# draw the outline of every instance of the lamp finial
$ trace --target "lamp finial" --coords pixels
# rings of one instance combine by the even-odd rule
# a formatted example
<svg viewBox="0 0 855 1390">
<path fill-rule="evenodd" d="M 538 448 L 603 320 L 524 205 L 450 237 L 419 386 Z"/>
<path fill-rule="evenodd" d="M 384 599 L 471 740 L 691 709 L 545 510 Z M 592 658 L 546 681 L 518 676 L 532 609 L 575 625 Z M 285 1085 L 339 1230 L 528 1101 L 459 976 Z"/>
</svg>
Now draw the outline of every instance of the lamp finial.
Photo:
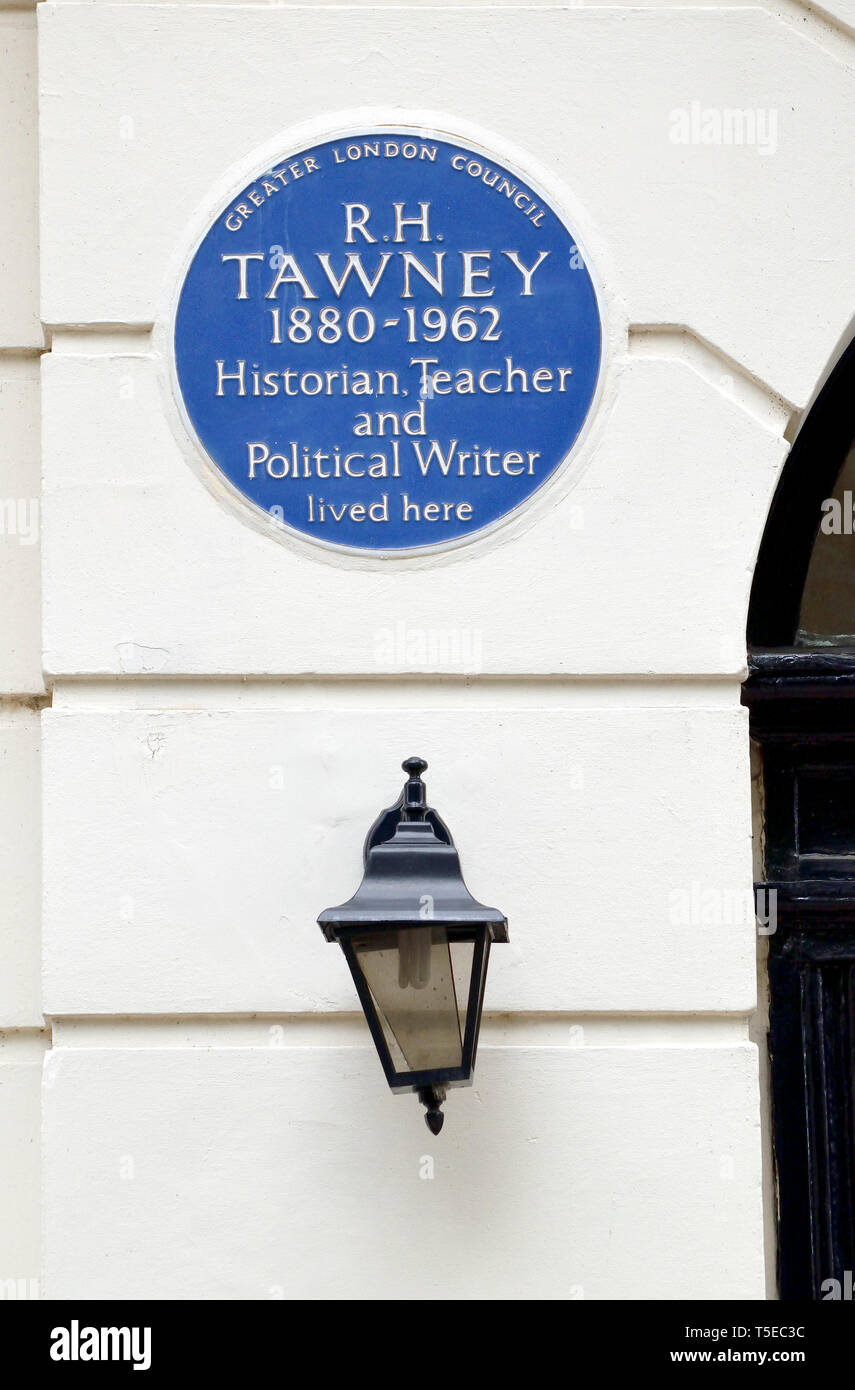
<svg viewBox="0 0 855 1390">
<path fill-rule="evenodd" d="M 427 807 L 425 786 L 421 780 L 422 773 L 427 769 L 428 764 L 424 759 L 417 757 L 409 757 L 402 764 L 402 768 L 408 775 L 408 780 L 404 787 L 402 812 L 404 821 L 424 821 Z"/>
<path fill-rule="evenodd" d="M 441 1085 L 432 1085 L 419 1089 L 418 1096 L 420 1101 L 426 1108 L 425 1121 L 432 1134 L 436 1136 L 440 1133 L 444 1122 L 444 1116 L 441 1107 L 447 1095 L 446 1087 Z"/>
</svg>

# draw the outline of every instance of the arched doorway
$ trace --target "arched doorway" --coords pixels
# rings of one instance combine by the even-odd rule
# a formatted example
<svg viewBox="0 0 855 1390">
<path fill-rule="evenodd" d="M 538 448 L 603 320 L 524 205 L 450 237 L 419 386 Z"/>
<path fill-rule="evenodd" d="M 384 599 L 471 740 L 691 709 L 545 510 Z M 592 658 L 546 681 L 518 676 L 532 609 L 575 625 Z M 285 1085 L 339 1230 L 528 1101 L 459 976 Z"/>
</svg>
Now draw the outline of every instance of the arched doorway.
<svg viewBox="0 0 855 1390">
<path fill-rule="evenodd" d="M 772 503 L 755 573 L 748 624 L 749 676 L 742 691 L 762 761 L 762 893 L 768 893 L 773 929 L 769 936 L 770 1042 L 780 1285 L 782 1298 L 851 1297 L 855 1252 L 855 701 L 855 339 L 827 379 L 797 436 Z"/>
</svg>

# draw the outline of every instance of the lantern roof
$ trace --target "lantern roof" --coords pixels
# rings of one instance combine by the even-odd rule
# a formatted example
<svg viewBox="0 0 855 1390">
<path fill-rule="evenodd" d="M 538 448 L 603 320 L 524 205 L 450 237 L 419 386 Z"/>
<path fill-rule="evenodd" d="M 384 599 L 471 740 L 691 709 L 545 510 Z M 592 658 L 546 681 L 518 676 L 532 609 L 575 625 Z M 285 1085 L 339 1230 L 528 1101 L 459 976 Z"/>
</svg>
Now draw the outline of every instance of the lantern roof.
<svg viewBox="0 0 855 1390">
<path fill-rule="evenodd" d="M 459 857 L 446 826 L 427 804 L 421 774 L 428 766 L 422 758 L 408 758 L 402 766 L 409 776 L 398 802 L 378 817 L 366 841 L 364 878 L 353 897 L 344 904 L 324 910 L 318 919 L 327 941 L 335 941 L 342 929 L 350 927 L 392 928 L 423 927 L 428 924 L 469 927 L 486 926 L 493 941 L 507 942 L 507 920 L 499 910 L 483 905 L 471 895 L 463 880 Z"/>
</svg>

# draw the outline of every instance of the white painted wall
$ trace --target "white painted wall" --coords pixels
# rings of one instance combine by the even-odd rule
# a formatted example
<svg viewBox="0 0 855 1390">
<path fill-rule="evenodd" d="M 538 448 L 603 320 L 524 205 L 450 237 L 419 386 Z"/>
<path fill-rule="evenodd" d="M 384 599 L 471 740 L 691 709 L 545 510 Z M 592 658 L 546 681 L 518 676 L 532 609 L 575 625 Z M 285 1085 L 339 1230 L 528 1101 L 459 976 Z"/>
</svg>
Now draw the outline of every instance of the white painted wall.
<svg viewBox="0 0 855 1390">
<path fill-rule="evenodd" d="M 0 1127 L 14 1136 L 0 1156 L 0 1280 L 41 1278 L 47 1296 L 287 1298 L 292 1296 L 685 1297 L 766 1296 L 758 1059 L 748 1028 L 755 1000 L 754 925 L 733 905 L 752 881 L 747 723 L 738 698 L 751 570 L 794 413 L 803 408 L 853 310 L 852 204 L 845 172 L 855 100 L 855 25 L 845 0 L 611 5 L 262 5 L 45 0 L 28 8 L 0 4 L 0 274 L 0 500 L 16 502 L 0 543 L 0 862 L 6 885 L 0 917 Z M 304 123 L 363 108 L 440 111 L 521 149 L 567 191 L 604 284 L 613 343 L 602 412 L 572 472 L 518 523 L 439 561 L 345 563 L 262 535 L 206 488 L 173 425 L 164 389 L 163 316 L 200 211 L 252 152 Z M 324 944 L 314 917 L 357 886 L 363 832 L 400 788 L 399 760 L 416 751 L 430 759 L 429 792 L 455 834 L 472 891 L 508 911 L 512 944 L 494 951 L 476 1087 L 452 1094 L 442 1137 L 429 1139 L 414 1101 L 388 1095 L 339 953 Z M 775 149 L 672 144 L 672 115 L 695 104 L 775 112 Z M 416 639 L 440 633 L 477 657 L 473 663 L 409 658 Z M 41 623 L 37 545 L 27 532 L 42 470 Z M 39 1114 L 45 1135 L 41 1203 L 37 1199 Z"/>
<path fill-rule="evenodd" d="M 79 1040 L 65 1035 L 48 1060 L 46 1101 L 46 1259 L 49 1295 L 68 1298 L 84 1287 L 90 1296 L 264 1298 L 553 1298 L 690 1297 L 756 1297 L 762 1232 L 755 1188 L 758 1102 L 755 1049 L 725 1040 L 701 1047 L 551 1045 L 525 1033 L 507 1045 L 483 1049 L 475 1091 L 452 1094 L 441 1143 L 430 1142 L 413 1100 L 391 1099 L 378 1082 L 376 1053 L 367 1045 L 275 1044 L 262 1028 L 244 1037 L 221 1025 L 214 1050 L 190 1035 L 176 1048 L 156 1034 L 138 1045 L 118 1029 Z M 93 1211 L 79 1201 L 81 1191 L 100 1195 Z"/>
<path fill-rule="evenodd" d="M 284 1013 L 354 1009 L 354 992 L 341 952 L 326 951 L 315 920 L 321 907 L 347 899 L 356 887 L 361 841 L 378 810 L 397 795 L 399 749 L 419 748 L 430 763 L 429 794 L 448 816 L 471 890 L 481 901 L 498 902 L 514 925 L 510 944 L 492 954 L 487 1003 L 501 1012 L 750 1012 L 755 990 L 754 945 L 747 915 L 717 925 L 715 953 L 695 907 L 676 892 L 684 881 L 703 892 L 751 885 L 749 802 L 744 796 L 723 814 L 736 784 L 747 785 L 747 718 L 730 691 L 712 683 L 679 692 L 663 683 L 585 699 L 577 686 L 530 683 L 524 689 L 440 689 L 428 705 L 409 684 L 405 696 L 373 688 L 250 690 L 235 710 L 226 691 L 209 691 L 206 709 L 185 694 L 178 709 L 167 682 L 147 691 L 147 709 L 119 709 L 113 692 L 97 697 L 64 685 L 45 717 L 45 1007 L 50 1014 Z"/>
<path fill-rule="evenodd" d="M 40 1269 L 40 1103 L 42 1058 L 45 1044 L 40 991 L 40 847 L 39 696 L 43 690 L 40 627 L 39 538 L 40 534 L 39 351 L 43 343 L 38 300 L 37 117 L 37 46 L 35 10 L 0 4 L 0 405 L 0 884 L 0 1262 L 0 1298 L 37 1295 Z"/>
</svg>

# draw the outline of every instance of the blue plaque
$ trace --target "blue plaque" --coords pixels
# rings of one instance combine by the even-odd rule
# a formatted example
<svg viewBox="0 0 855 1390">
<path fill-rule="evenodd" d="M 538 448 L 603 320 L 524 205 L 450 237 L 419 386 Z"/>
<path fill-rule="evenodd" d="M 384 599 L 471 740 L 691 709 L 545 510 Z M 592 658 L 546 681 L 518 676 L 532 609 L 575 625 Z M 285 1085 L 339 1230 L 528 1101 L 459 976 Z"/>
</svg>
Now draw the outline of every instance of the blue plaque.
<svg viewBox="0 0 855 1390">
<path fill-rule="evenodd" d="M 178 297 L 174 327 L 175 378 L 185 417 L 204 454 L 242 496 L 284 528 L 330 547 L 395 554 L 459 543 L 493 528 L 527 502 L 566 461 L 584 428 L 597 395 L 604 344 L 597 292 L 573 231 L 541 192 L 513 170 L 479 150 L 424 132 L 391 130 L 327 140 L 271 165 L 221 210 L 192 257 Z"/>
</svg>

